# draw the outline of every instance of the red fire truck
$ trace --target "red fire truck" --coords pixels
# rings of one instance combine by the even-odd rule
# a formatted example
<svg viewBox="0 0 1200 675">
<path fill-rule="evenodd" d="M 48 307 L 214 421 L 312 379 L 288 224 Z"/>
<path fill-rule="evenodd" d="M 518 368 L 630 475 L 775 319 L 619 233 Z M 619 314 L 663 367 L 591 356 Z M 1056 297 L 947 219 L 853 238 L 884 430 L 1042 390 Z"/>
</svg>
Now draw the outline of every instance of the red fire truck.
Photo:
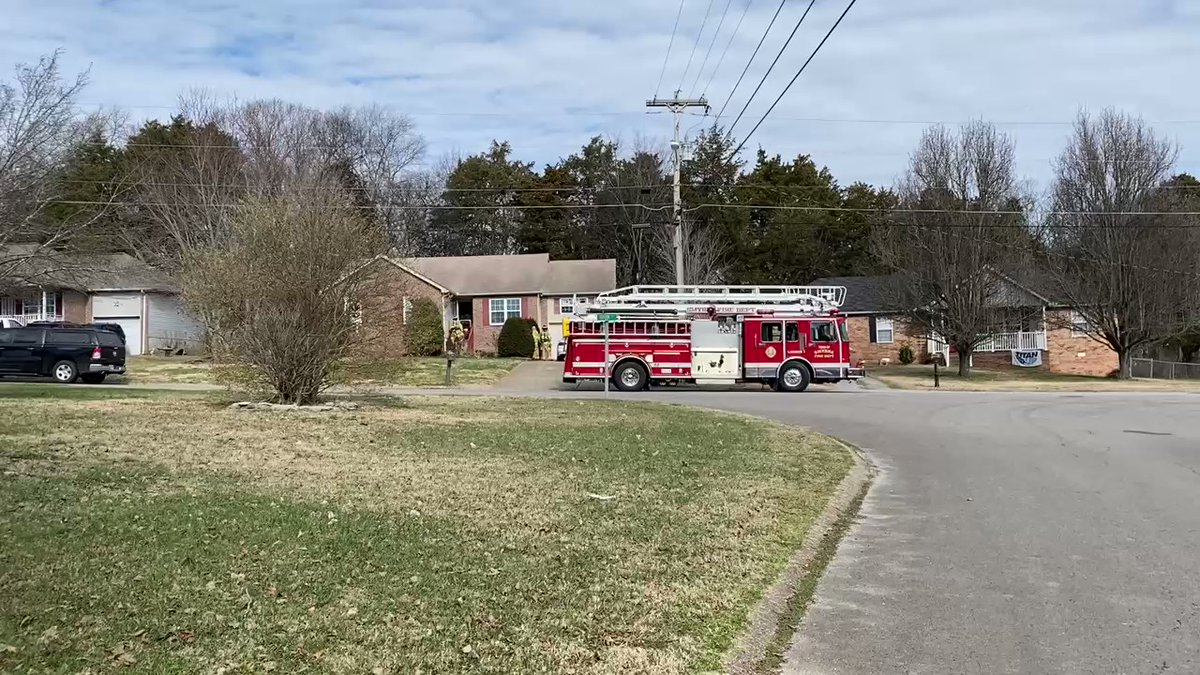
<svg viewBox="0 0 1200 675">
<path fill-rule="evenodd" d="M 780 391 L 803 391 L 810 384 L 862 378 L 864 370 L 851 364 L 851 351 L 844 318 L 838 311 L 847 291 L 842 286 L 631 286 L 600 294 L 590 306 L 578 308 L 569 325 L 563 382 L 610 379 L 616 388 L 627 391 L 641 390 L 653 384 L 686 383 L 704 384 L 765 383 Z"/>
</svg>

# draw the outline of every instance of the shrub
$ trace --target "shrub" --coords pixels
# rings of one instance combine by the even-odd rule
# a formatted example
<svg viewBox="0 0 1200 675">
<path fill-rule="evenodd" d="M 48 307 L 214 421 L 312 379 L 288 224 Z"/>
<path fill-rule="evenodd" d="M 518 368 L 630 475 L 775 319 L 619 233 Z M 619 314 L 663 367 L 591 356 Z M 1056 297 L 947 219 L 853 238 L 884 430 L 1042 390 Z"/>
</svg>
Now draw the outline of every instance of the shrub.
<svg viewBox="0 0 1200 675">
<path fill-rule="evenodd" d="M 901 346 L 899 353 L 899 362 L 904 365 L 911 365 L 915 360 L 915 355 L 911 345 L 905 344 Z"/>
<path fill-rule="evenodd" d="M 520 357 L 529 358 L 533 356 L 535 347 L 532 332 L 532 327 L 536 323 L 531 319 L 519 317 L 511 317 L 503 325 L 497 343 L 497 355 L 501 357 Z"/>
<path fill-rule="evenodd" d="M 436 303 L 427 298 L 417 298 L 412 300 L 407 324 L 404 333 L 404 342 L 406 354 L 413 356 L 438 356 L 442 351 L 444 342 L 443 323 L 442 314 Z"/>
</svg>

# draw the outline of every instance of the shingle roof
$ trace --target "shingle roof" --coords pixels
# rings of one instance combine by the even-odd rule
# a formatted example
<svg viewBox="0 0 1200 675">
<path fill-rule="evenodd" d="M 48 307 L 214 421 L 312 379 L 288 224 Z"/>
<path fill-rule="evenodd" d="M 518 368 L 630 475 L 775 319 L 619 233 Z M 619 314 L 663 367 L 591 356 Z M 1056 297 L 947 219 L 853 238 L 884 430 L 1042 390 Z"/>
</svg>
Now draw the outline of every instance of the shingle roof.
<svg viewBox="0 0 1200 675">
<path fill-rule="evenodd" d="M 582 293 L 595 293 L 614 289 L 616 285 L 616 267 L 614 259 L 596 259 L 594 260 L 572 260 L 550 261 L 547 276 L 543 286 L 543 293 L 550 295 Z"/>
<path fill-rule="evenodd" d="M 72 253 L 26 250 L 16 247 L 7 247 L 4 255 L 15 256 L 30 255 L 12 267 L 14 276 L 29 285 L 64 288 L 86 292 L 106 290 L 145 291 L 176 293 L 180 292 L 180 286 L 172 277 L 127 254 L 121 253 Z"/>
<path fill-rule="evenodd" d="M 895 311 L 895 307 L 889 306 L 887 288 L 895 280 L 891 275 L 876 276 L 827 277 L 815 280 L 811 285 L 826 286 L 843 286 L 847 289 L 845 301 L 839 310 L 843 313 L 866 313 L 890 311 Z"/>
<path fill-rule="evenodd" d="M 538 254 L 404 258 L 402 262 L 454 294 L 463 296 L 509 294 L 551 294 L 592 293 L 615 288 L 615 259 L 550 261 L 548 254 Z"/>
<path fill-rule="evenodd" d="M 900 309 L 890 304 L 896 302 L 890 299 L 900 295 L 887 292 L 889 284 L 896 282 L 896 277 L 889 275 L 876 276 L 830 277 L 814 280 L 811 285 L 845 286 L 847 290 L 846 299 L 840 310 L 846 314 L 894 312 Z M 1002 275 L 1010 283 L 1005 287 L 1006 291 L 998 296 L 993 304 L 997 306 L 1025 306 L 1030 303 L 1039 304 L 1045 300 L 1051 305 L 1066 306 L 1065 302 L 1049 274 L 1038 270 L 1024 270 Z"/>
</svg>

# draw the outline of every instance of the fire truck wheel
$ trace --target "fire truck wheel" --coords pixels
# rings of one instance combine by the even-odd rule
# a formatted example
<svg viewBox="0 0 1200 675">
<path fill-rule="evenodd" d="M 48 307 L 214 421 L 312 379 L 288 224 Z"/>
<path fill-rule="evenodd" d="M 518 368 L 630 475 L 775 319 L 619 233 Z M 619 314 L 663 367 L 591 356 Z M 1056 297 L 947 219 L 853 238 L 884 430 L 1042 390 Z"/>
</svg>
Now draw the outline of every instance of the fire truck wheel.
<svg viewBox="0 0 1200 675">
<path fill-rule="evenodd" d="M 613 374 L 613 383 L 619 390 L 626 391 L 638 391 L 645 388 L 648 380 L 648 377 L 645 369 L 641 364 L 634 361 L 629 361 L 618 365 Z"/>
<path fill-rule="evenodd" d="M 776 381 L 776 387 L 778 391 L 787 392 L 800 392 L 805 390 L 809 384 L 811 378 L 808 370 L 803 364 L 792 362 L 783 366 Z"/>
</svg>

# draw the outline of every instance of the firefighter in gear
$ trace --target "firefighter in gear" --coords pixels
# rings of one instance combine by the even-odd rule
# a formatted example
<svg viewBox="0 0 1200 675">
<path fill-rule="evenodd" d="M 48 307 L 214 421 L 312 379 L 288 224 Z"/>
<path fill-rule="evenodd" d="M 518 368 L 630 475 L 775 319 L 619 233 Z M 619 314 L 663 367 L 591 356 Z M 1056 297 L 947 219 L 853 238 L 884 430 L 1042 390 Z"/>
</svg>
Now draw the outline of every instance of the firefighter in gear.
<svg viewBox="0 0 1200 675">
<path fill-rule="evenodd" d="M 541 332 L 535 323 L 531 327 L 533 350 L 532 358 L 535 360 L 540 360 L 541 356 L 540 354 L 542 341 L 541 336 Z"/>
<path fill-rule="evenodd" d="M 538 344 L 541 354 L 541 358 L 545 360 L 553 360 L 552 351 L 553 347 L 547 325 L 543 325 L 541 331 L 541 336 L 540 341 Z"/>
</svg>

